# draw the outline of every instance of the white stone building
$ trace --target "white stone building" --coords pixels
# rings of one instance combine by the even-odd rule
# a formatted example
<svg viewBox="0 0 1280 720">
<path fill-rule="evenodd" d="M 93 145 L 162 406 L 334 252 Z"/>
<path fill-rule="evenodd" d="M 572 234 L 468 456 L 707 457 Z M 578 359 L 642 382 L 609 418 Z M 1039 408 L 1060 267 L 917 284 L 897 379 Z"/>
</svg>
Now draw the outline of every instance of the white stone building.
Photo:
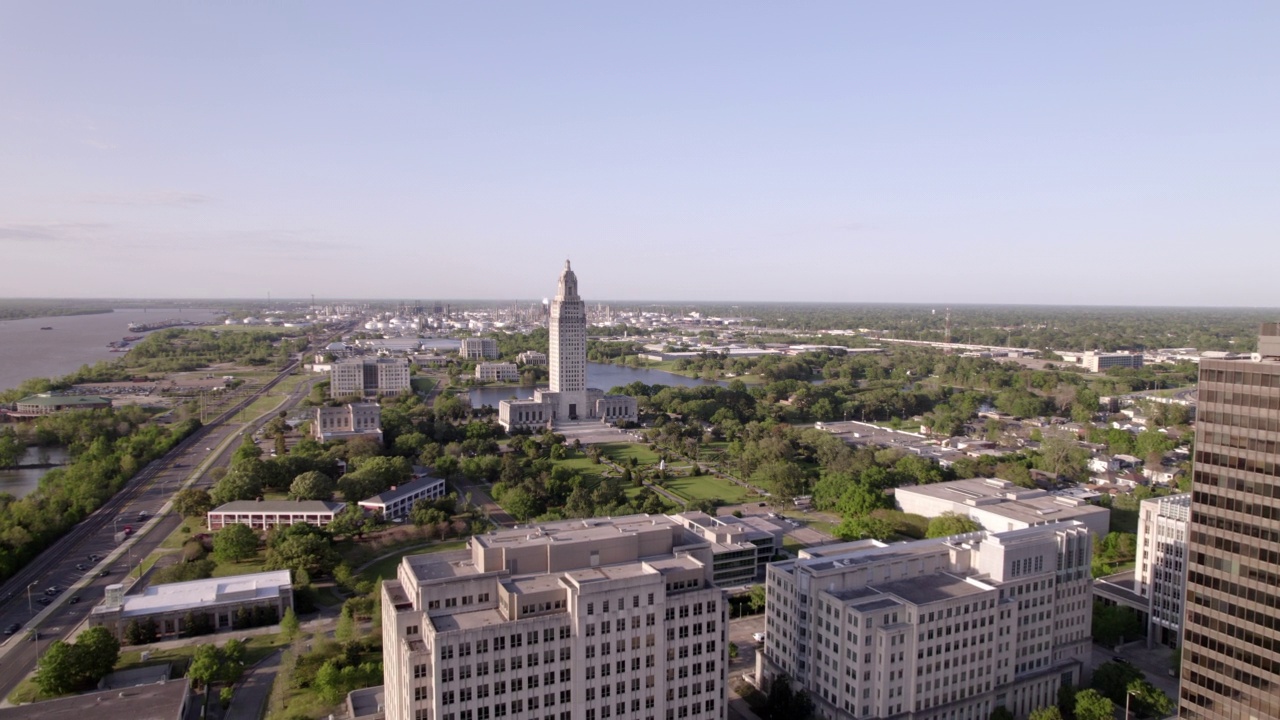
<svg viewBox="0 0 1280 720">
<path fill-rule="evenodd" d="M 606 720 L 707 720 L 726 717 L 727 641 L 726 593 L 712 583 L 711 548 L 666 516 L 640 516 L 567 521 L 532 527 L 499 530 L 470 538 L 469 552 L 453 558 L 441 554 L 404 557 L 395 578 L 382 584 L 385 720 Z"/>
<path fill-rule="evenodd" d="M 1067 522 L 997 533 L 983 531 L 951 537 L 888 545 L 872 539 L 802 551 L 798 560 L 770 564 L 766 587 L 766 638 L 763 652 L 757 654 L 757 677 L 764 687 L 784 675 L 811 694 L 821 718 L 900 718 L 904 720 L 985 720 L 1001 705 L 1021 719 L 1036 708 L 1054 705 L 1060 684 L 1080 685 L 1091 648 L 1091 540 L 1088 528 L 1076 521 Z"/>
<path fill-rule="evenodd" d="M 289 569 L 148 586 L 142 593 L 126 595 L 122 584 L 107 585 L 104 602 L 93 608 L 88 619 L 90 627 L 106 627 L 116 638 L 121 638 L 130 621 L 155 621 L 159 635 L 163 638 L 177 637 L 187 630 L 184 624 L 193 612 L 209 616 L 209 627 L 217 631 L 233 629 L 237 610 L 263 608 L 278 620 L 292 605 L 292 583 Z"/>
<path fill-rule="evenodd" d="M 1023 488 L 998 478 L 973 478 L 946 482 L 896 488 L 894 492 L 897 505 L 904 512 L 922 515 L 931 519 L 948 512 L 971 518 L 990 531 L 1014 530 L 1067 520 L 1076 520 L 1085 524 L 1094 535 L 1103 538 L 1110 530 L 1110 510 L 1077 497 L 1052 494 L 1044 490 Z"/>
<path fill-rule="evenodd" d="M 369 398 L 384 395 L 399 395 L 409 392 L 411 386 L 409 364 L 408 358 L 370 357 L 357 357 L 337 360 L 332 364 L 330 372 L 330 396 L 334 398 L 358 397 Z"/>
<path fill-rule="evenodd" d="M 462 339 L 459 354 L 460 358 L 470 360 L 495 359 L 499 357 L 499 351 L 496 339 L 480 337 L 469 337 Z"/>
<path fill-rule="evenodd" d="M 517 357 L 517 363 L 521 365 L 540 366 L 546 366 L 548 362 L 547 354 L 537 351 L 531 351 L 521 352 Z"/>
<path fill-rule="evenodd" d="M 277 526 L 305 523 L 319 527 L 330 524 L 335 516 L 345 508 L 346 503 L 314 500 L 273 500 L 265 501 L 241 500 L 227 503 L 207 512 L 207 525 L 209 530 L 215 531 L 232 524 L 245 524 L 256 530 L 268 530 Z"/>
<path fill-rule="evenodd" d="M 550 379 L 549 388 L 538 388 L 532 400 L 502 401 L 499 405 L 499 423 L 506 429 L 533 430 L 545 428 L 548 422 L 552 423 L 585 419 L 597 419 L 603 422 L 634 422 L 638 415 L 635 399 L 628 396 L 607 396 L 600 390 L 587 387 L 587 361 L 586 357 L 587 327 L 585 304 L 579 295 L 576 276 L 567 261 L 559 280 L 558 289 L 550 308 L 549 369 Z"/>
<path fill-rule="evenodd" d="M 1178 646 L 1186 582 L 1187 535 L 1191 506 L 1191 493 L 1145 499 L 1140 504 L 1135 571 L 1136 575 L 1135 590 L 1149 602 L 1149 642 L 1173 646 Z"/>
<path fill-rule="evenodd" d="M 513 363 L 481 362 L 475 366 L 475 379 L 482 382 L 514 382 L 519 380 L 520 375 L 517 365 Z"/>
<path fill-rule="evenodd" d="M 312 419 L 311 435 L 319 442 L 356 437 L 370 437 L 382 443 L 381 415 L 379 406 L 375 403 L 355 403 L 337 407 L 322 406 L 316 408 Z"/>
<path fill-rule="evenodd" d="M 388 521 L 401 519 L 407 517 L 416 503 L 421 500 L 435 500 L 445 496 L 447 491 L 445 479 L 428 476 L 425 468 L 414 467 L 414 477 L 410 482 L 397 486 L 393 486 L 387 490 L 372 497 L 359 501 L 359 506 L 369 512 L 379 513 Z"/>
</svg>

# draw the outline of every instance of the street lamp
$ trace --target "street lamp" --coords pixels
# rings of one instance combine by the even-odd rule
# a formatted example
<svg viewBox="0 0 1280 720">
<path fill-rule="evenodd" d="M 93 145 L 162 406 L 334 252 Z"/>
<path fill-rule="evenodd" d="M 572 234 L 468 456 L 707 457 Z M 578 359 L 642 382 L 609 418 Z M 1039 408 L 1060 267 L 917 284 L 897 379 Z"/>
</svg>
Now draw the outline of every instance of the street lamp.
<svg viewBox="0 0 1280 720">
<path fill-rule="evenodd" d="M 38 582 L 31 582 L 27 587 L 27 594 L 29 606 L 29 613 L 34 613 L 31 592 L 31 588 L 35 586 Z"/>
</svg>

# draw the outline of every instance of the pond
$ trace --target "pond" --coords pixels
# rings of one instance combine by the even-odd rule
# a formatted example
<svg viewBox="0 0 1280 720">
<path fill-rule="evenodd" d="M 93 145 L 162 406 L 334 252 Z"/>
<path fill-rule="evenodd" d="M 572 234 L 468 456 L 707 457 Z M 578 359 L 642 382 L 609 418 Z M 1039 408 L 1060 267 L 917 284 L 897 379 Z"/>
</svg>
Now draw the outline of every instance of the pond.
<svg viewBox="0 0 1280 720">
<path fill-rule="evenodd" d="M 588 386 L 597 388 L 607 391 L 615 387 L 626 385 L 637 381 L 650 385 L 658 384 L 671 386 L 690 387 L 705 385 L 714 385 L 727 386 L 727 382 L 702 380 L 660 370 L 635 368 L 617 365 L 588 362 Z M 533 397 L 534 387 L 487 387 L 470 390 L 471 405 L 477 409 L 486 405 L 497 407 L 500 401 L 511 398 L 526 399 Z"/>
</svg>

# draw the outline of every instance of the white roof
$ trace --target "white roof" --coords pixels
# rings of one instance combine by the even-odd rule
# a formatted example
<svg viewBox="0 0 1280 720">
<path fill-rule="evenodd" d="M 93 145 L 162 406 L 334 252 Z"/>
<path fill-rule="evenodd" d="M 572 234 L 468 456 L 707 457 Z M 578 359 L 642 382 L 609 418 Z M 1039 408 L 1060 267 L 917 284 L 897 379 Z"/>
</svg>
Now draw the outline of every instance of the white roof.
<svg viewBox="0 0 1280 720">
<path fill-rule="evenodd" d="M 124 596 L 123 615 L 151 614 L 226 602 L 273 598 L 280 596 L 280 588 L 291 585 L 290 570 L 278 570 L 259 573 L 149 586 L 141 595 Z"/>
</svg>

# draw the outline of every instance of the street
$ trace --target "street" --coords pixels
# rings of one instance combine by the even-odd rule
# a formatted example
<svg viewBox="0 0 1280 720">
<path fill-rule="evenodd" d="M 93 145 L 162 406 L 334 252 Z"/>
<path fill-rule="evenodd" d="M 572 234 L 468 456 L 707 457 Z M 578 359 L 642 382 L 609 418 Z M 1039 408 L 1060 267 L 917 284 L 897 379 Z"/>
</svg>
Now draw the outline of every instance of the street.
<svg viewBox="0 0 1280 720">
<path fill-rule="evenodd" d="M 199 431 L 176 450 L 148 467 L 157 469 L 149 475 L 146 468 L 110 500 L 27 566 L 40 569 L 34 574 L 22 570 L 4 586 L 0 602 L 0 628 L 17 623 L 22 627 L 0 643 L 0 698 L 6 697 L 33 668 L 39 652 L 76 629 L 103 598 L 105 586 L 126 581 L 129 570 L 159 546 L 181 523 L 181 518 L 174 512 L 160 513 L 197 468 L 202 471 L 192 487 L 211 486 L 210 469 L 227 466 L 241 433 L 250 432 L 268 417 L 249 426 L 228 423 Z M 129 550 L 112 559 L 112 553 L 129 540 L 116 541 L 127 525 L 135 532 Z M 286 410 L 302 399 L 309 384 L 301 383 L 285 401 Z M 55 586 L 62 589 L 55 595 L 45 595 L 45 590 Z M 53 600 L 47 608 L 37 602 L 46 596 Z M 88 556 L 96 554 L 104 559 L 92 562 Z"/>
</svg>

